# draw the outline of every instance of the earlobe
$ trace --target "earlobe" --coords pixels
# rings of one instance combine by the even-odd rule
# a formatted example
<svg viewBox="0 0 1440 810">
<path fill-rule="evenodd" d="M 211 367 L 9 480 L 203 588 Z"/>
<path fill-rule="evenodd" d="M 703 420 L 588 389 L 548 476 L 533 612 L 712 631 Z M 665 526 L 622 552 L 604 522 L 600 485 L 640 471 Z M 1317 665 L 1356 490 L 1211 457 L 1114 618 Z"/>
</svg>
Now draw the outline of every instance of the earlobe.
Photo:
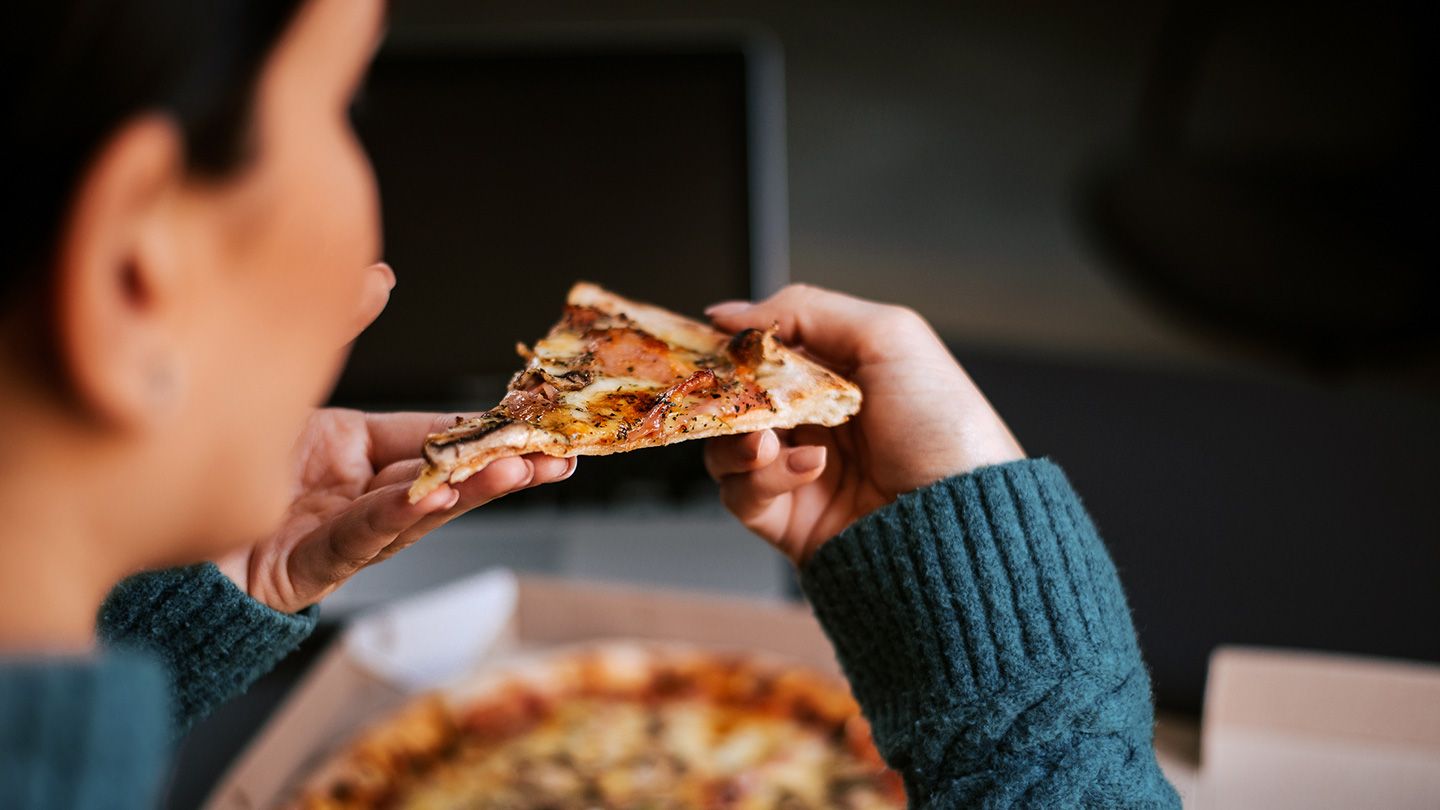
<svg viewBox="0 0 1440 810">
<path fill-rule="evenodd" d="M 149 422 L 168 397 L 173 397 L 177 373 L 173 310 L 176 275 L 171 264 L 174 199 L 184 180 L 183 142 L 176 124 L 158 114 L 133 120 L 119 130 L 100 148 L 76 187 L 55 256 L 54 323 L 62 376 L 79 407 L 88 414 L 112 425 L 135 426 Z"/>
</svg>

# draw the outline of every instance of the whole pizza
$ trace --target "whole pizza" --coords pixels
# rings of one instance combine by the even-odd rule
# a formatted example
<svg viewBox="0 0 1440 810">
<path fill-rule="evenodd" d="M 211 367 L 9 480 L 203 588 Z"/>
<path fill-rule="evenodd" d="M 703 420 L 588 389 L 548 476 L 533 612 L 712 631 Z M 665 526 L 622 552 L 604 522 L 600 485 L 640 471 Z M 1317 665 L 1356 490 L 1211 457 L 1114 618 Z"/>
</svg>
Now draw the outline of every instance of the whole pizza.
<svg viewBox="0 0 1440 810">
<path fill-rule="evenodd" d="M 805 668 L 754 655 L 635 643 L 606 643 L 545 655 L 495 669 L 460 687 L 422 697 L 355 739 L 309 779 L 291 806 L 298 808 L 472 808 L 476 810 L 707 809 L 902 808 L 906 803 L 898 775 L 886 769 L 871 741 L 868 727 L 843 682 Z"/>
</svg>

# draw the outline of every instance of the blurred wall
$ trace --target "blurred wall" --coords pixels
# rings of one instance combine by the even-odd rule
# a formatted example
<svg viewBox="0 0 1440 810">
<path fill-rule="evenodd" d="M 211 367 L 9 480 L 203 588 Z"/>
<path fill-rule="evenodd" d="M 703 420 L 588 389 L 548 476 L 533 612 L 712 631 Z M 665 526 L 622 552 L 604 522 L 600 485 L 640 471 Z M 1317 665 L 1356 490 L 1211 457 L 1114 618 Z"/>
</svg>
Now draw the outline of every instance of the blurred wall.
<svg viewBox="0 0 1440 810">
<path fill-rule="evenodd" d="M 1164 5 L 1152 3 L 958 3 L 794 2 L 617 0 L 613 2 L 408 0 L 392 4 L 392 27 L 472 24 L 498 29 L 587 22 L 753 21 L 775 32 L 784 47 L 787 76 L 792 278 L 918 307 L 947 337 L 967 343 L 1191 362 L 1214 360 L 1203 345 L 1164 323 L 1106 275 L 1074 222 L 1074 186 L 1083 167 L 1124 137 L 1135 110 L 1140 76 L 1150 60 Z"/>
<path fill-rule="evenodd" d="M 1440 422 L 1433 418 L 1439 372 L 1425 378 L 1375 371 L 1329 377 L 1265 361 L 1172 324 L 1117 281 L 1078 226 L 1076 189 L 1084 173 L 1129 134 L 1161 26 L 1164 4 L 1137 2 L 1024 4 L 615 0 L 611 2 L 408 0 L 393 5 L 393 26 L 476 24 L 493 30 L 585 21 L 754 20 L 775 31 L 784 46 L 787 72 L 792 277 L 914 306 L 936 323 L 1031 451 L 1061 460 L 1091 507 L 1124 577 L 1163 707 L 1194 710 L 1200 704 L 1207 656 L 1218 642 L 1299 646 L 1439 661 L 1440 544 L 1429 507 L 1440 487 Z"/>
</svg>

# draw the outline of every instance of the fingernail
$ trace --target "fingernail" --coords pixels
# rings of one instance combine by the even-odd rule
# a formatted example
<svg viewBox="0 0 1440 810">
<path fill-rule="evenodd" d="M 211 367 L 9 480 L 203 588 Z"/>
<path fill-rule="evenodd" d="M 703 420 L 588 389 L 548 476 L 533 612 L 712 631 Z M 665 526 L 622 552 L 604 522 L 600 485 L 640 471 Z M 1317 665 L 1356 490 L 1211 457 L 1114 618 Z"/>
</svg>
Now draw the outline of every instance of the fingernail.
<svg viewBox="0 0 1440 810">
<path fill-rule="evenodd" d="M 770 452 L 773 449 L 778 451 L 778 438 L 772 431 L 766 431 L 761 437 L 758 443 L 752 460 L 758 459 Z"/>
<path fill-rule="evenodd" d="M 741 314 L 753 306 L 752 302 L 740 300 L 732 300 L 714 304 L 706 308 L 704 313 L 709 317 L 713 318 L 720 317 L 729 317 Z"/>
<path fill-rule="evenodd" d="M 767 440 L 766 434 L 762 433 L 752 446 L 748 444 L 742 445 L 743 451 L 743 460 L 748 462 L 758 460 L 763 453 Z"/>
<path fill-rule="evenodd" d="M 823 465 L 826 457 L 826 451 L 824 447 L 816 446 L 798 448 L 790 454 L 787 460 L 787 467 L 794 474 L 804 474 L 812 472 Z"/>
<path fill-rule="evenodd" d="M 450 509 L 457 505 L 460 498 L 460 494 L 457 490 L 452 488 L 450 496 L 442 508 L 444 510 Z"/>
</svg>

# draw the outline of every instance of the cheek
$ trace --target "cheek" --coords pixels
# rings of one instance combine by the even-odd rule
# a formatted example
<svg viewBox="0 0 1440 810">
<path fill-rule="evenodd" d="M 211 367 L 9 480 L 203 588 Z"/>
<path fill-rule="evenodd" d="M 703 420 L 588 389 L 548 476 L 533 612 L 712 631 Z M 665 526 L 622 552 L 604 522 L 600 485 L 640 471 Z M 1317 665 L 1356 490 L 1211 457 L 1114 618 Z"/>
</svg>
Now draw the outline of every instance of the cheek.
<svg viewBox="0 0 1440 810">
<path fill-rule="evenodd" d="M 243 227 L 233 220 L 222 279 L 207 310 L 214 317 L 200 328 L 208 337 L 195 345 L 194 432 L 204 435 L 212 464 L 223 464 L 229 484 L 214 525 L 231 526 L 243 534 L 271 525 L 292 495 L 292 445 L 312 408 L 324 402 L 335 382 L 360 304 L 363 269 L 375 260 L 378 249 L 378 205 L 373 177 L 358 147 L 346 137 L 298 154 L 275 156 L 247 183 Z"/>
<path fill-rule="evenodd" d="M 334 383 L 342 348 L 353 336 L 362 296 L 363 269 L 379 257 L 379 214 L 375 182 L 367 160 L 347 131 L 342 131 L 276 162 L 269 191 L 270 211 L 264 227 L 255 229 L 264 234 L 245 263 L 253 272 L 251 292 L 258 319 L 253 332 L 266 347 L 265 361 L 311 405 L 323 400 Z"/>
<path fill-rule="evenodd" d="M 264 293 L 282 305 L 274 312 L 274 319 L 293 326 L 303 324 L 303 338 L 315 341 L 315 349 L 326 355 L 350 340 L 361 301 L 363 269 L 378 259 L 379 245 L 378 195 L 368 162 L 350 137 L 340 137 L 327 148 L 317 148 L 304 165 L 284 174 L 275 194 L 278 220 L 264 257 L 255 257 L 268 268 L 285 267 L 286 273 L 265 272 L 269 288 Z"/>
</svg>

